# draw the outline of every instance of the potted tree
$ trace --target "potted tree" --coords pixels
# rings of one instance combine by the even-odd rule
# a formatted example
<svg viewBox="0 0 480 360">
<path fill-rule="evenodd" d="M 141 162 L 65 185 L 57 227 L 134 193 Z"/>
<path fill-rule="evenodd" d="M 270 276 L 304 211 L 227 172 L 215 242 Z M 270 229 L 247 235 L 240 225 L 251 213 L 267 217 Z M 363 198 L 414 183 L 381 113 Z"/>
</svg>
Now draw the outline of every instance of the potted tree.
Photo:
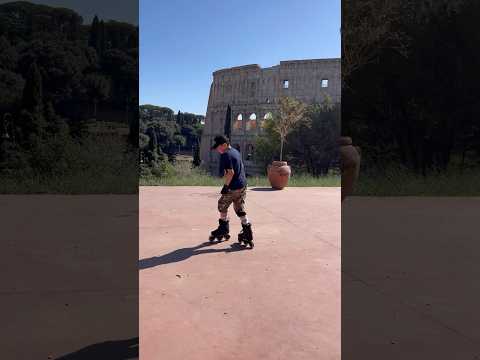
<svg viewBox="0 0 480 360">
<path fill-rule="evenodd" d="M 306 105 L 300 101 L 290 97 L 285 97 L 280 98 L 280 105 L 278 113 L 275 117 L 275 120 L 272 128 L 275 133 L 277 133 L 280 139 L 280 154 L 279 161 L 274 161 L 268 166 L 267 171 L 268 177 L 272 188 L 280 190 L 287 186 L 291 174 L 291 170 L 286 161 L 283 161 L 283 150 L 287 135 L 297 127 L 297 126 L 306 121 L 305 114 Z"/>
<path fill-rule="evenodd" d="M 361 158 L 361 149 L 357 146 L 353 146 L 351 137 L 341 137 L 338 141 L 340 148 L 341 171 L 342 175 L 341 182 L 341 202 L 348 196 L 352 194 L 354 187 L 356 181 L 357 181 L 359 173 Z"/>
</svg>

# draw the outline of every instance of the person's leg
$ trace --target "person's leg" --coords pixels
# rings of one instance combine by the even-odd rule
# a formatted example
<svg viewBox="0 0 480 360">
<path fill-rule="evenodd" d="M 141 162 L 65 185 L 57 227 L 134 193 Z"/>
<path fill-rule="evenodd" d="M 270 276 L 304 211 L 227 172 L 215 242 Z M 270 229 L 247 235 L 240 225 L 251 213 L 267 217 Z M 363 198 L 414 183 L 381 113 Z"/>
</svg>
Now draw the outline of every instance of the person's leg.
<svg viewBox="0 0 480 360">
<path fill-rule="evenodd" d="M 228 221 L 228 209 L 232 203 L 233 201 L 233 197 L 231 193 L 227 193 L 229 194 L 223 194 L 218 201 L 218 210 L 220 215 L 220 219 L 224 221 Z"/>
<path fill-rule="evenodd" d="M 245 201 L 246 197 L 246 189 L 237 192 L 235 198 L 233 202 L 236 215 L 240 218 L 242 225 L 242 230 L 238 236 L 238 240 L 241 244 L 242 242 L 246 245 L 248 244 L 252 249 L 254 245 L 253 242 L 253 237 L 252 226 L 247 216 L 246 211 Z"/>
<path fill-rule="evenodd" d="M 245 201 L 246 199 L 246 189 L 242 189 L 242 190 L 234 192 L 234 197 L 233 201 L 234 211 L 241 221 L 242 225 L 245 225 L 249 223 L 249 220 L 247 216 L 246 209 Z"/>
<path fill-rule="evenodd" d="M 249 223 L 249 220 L 246 214 L 242 216 L 240 216 L 241 223 L 244 225 Z"/>
<path fill-rule="evenodd" d="M 216 237 L 218 240 L 222 240 L 222 238 L 229 239 L 229 226 L 228 213 L 228 209 L 232 202 L 232 198 L 230 194 L 223 194 L 218 201 L 218 210 L 220 215 L 218 228 L 212 231 L 210 237 L 210 241 L 213 241 Z"/>
</svg>

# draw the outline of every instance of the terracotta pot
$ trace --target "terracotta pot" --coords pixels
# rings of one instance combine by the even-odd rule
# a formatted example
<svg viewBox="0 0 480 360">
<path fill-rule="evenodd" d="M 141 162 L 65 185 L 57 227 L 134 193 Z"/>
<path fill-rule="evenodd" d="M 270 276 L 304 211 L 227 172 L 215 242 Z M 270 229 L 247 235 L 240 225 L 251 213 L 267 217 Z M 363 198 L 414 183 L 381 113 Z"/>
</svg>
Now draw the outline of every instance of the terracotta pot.
<svg viewBox="0 0 480 360">
<path fill-rule="evenodd" d="M 286 187 L 288 183 L 291 173 L 291 168 L 287 164 L 287 162 L 279 161 L 274 161 L 270 166 L 269 164 L 267 171 L 269 180 L 272 188 L 280 190 Z"/>
<path fill-rule="evenodd" d="M 341 182 L 342 189 L 341 190 L 341 199 L 342 201 L 353 192 L 354 186 L 358 178 L 360 166 L 361 158 L 360 152 L 360 148 L 353 146 L 351 138 L 347 137 L 344 137 L 339 139 L 340 150 L 341 168 L 342 177 Z"/>
</svg>

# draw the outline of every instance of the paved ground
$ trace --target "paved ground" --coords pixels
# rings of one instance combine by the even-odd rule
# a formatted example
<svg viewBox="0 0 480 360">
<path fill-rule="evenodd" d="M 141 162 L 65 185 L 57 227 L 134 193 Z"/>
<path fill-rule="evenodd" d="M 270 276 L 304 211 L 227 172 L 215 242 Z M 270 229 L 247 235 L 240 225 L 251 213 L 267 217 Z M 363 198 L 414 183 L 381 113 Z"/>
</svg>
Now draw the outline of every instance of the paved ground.
<svg viewBox="0 0 480 360">
<path fill-rule="evenodd" d="M 254 250 L 226 252 L 231 242 L 191 249 L 203 243 L 216 221 L 215 208 L 217 188 L 141 188 L 140 255 L 142 359 L 182 360 L 199 359 L 338 359 L 340 351 L 339 189 L 287 189 L 281 192 L 249 191 L 251 218 L 255 220 L 256 246 Z M 124 358 L 136 348 L 138 316 L 138 257 L 137 196 L 2 196 L 0 202 L 2 251 L 0 265 L 0 336 L 4 359 L 108 359 L 115 353 Z M 344 202 L 342 209 L 342 331 L 342 359 L 470 359 L 480 359 L 479 263 L 478 218 L 480 198 L 354 198 Z M 236 235 L 240 227 L 237 222 L 231 232 Z"/>
<path fill-rule="evenodd" d="M 142 187 L 140 193 L 140 354 L 141 360 L 232 360 L 236 359 L 295 360 L 340 360 L 340 188 L 288 188 L 282 191 L 269 191 L 265 189 L 250 189 L 247 196 L 248 213 L 254 225 L 255 245 L 254 250 L 239 250 L 234 244 L 240 228 L 239 221 L 232 215 L 231 240 L 214 245 L 207 244 L 209 232 L 217 225 L 216 203 L 219 189 L 208 187 Z"/>
<path fill-rule="evenodd" d="M 342 214 L 342 359 L 356 359 L 423 360 L 480 359 L 480 314 L 478 307 L 480 300 L 480 264 L 478 255 L 480 250 L 478 224 L 480 212 L 480 198 L 419 198 L 411 197 L 379 198 L 353 197 L 343 203 Z"/>
<path fill-rule="evenodd" d="M 137 257 L 138 241 L 138 196 L 132 195 L 58 196 L 54 195 L 1 195 L 0 200 L 1 234 L 0 287 L 0 343 L 2 347 L 2 359 L 37 360 L 57 359 L 67 354 L 66 359 L 110 359 L 112 355 L 133 353 L 138 342 L 138 295 Z"/>
</svg>

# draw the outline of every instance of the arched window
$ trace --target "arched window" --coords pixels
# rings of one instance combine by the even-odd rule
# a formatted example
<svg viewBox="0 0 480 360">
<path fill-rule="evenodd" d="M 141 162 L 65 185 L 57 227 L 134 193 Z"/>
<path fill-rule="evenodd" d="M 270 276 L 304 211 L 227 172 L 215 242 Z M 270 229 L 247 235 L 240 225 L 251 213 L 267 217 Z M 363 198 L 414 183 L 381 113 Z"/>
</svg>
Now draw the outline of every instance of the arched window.
<svg viewBox="0 0 480 360">
<path fill-rule="evenodd" d="M 257 127 L 257 117 L 255 113 L 252 113 L 249 118 L 247 122 L 246 127 L 247 131 L 250 130 L 255 130 Z"/>
<path fill-rule="evenodd" d="M 242 114 L 238 114 L 236 121 L 234 123 L 234 129 L 237 130 L 241 130 L 243 127 L 243 116 Z"/>
<path fill-rule="evenodd" d="M 265 114 L 261 122 L 261 129 L 264 129 L 266 125 L 267 120 L 272 119 L 273 119 L 273 114 L 270 112 L 269 112 Z"/>
</svg>

